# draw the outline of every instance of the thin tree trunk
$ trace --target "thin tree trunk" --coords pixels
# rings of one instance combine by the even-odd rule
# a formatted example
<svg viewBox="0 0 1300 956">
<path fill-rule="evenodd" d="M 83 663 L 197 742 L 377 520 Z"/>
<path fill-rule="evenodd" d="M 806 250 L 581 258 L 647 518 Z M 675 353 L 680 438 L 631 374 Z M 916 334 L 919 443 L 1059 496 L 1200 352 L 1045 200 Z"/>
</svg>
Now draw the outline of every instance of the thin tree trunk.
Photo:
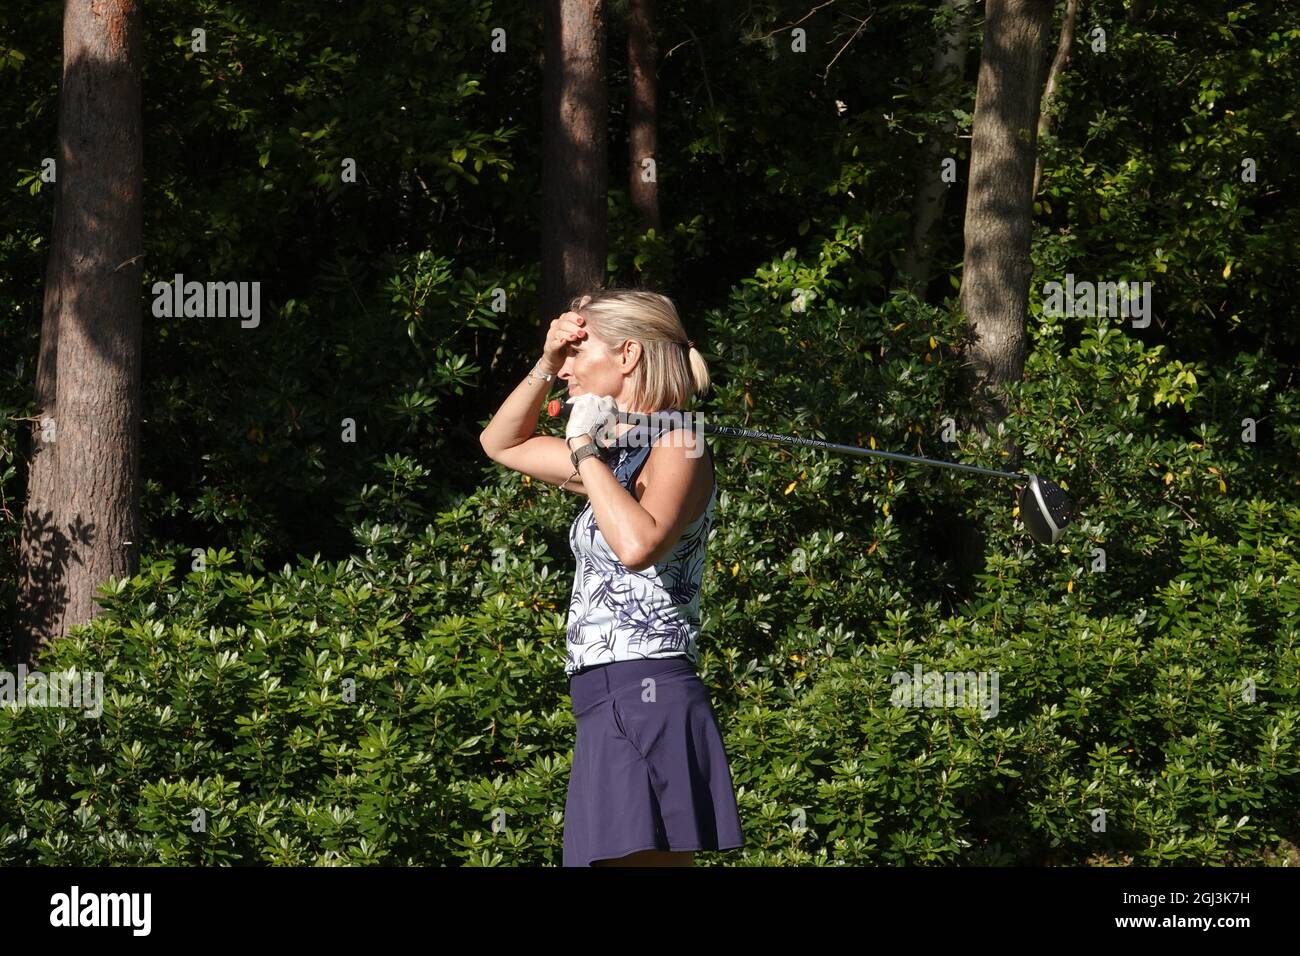
<svg viewBox="0 0 1300 956">
<path fill-rule="evenodd" d="M 902 275 L 923 299 L 929 282 L 934 248 L 934 232 L 943 212 L 949 185 L 940 179 L 940 165 L 946 151 L 951 148 L 957 123 L 949 110 L 926 141 L 921 164 L 918 168 L 911 218 L 912 229 L 901 267 Z M 968 0 L 945 0 L 948 26 L 935 49 L 931 72 L 931 85 L 935 95 L 948 105 L 949 97 L 943 94 L 951 83 L 958 87 L 965 70 L 971 13 Z"/>
<path fill-rule="evenodd" d="M 654 228 L 657 235 L 661 227 L 657 182 L 657 169 L 653 166 L 646 168 L 647 160 L 657 164 L 656 56 L 653 0 L 628 0 L 628 64 L 630 88 L 629 115 L 630 201 L 640 220 L 642 233 Z M 654 178 L 649 178 L 653 169 Z"/>
<path fill-rule="evenodd" d="M 1060 76 L 1068 62 L 1073 41 L 1079 5 L 1079 0 L 1067 0 L 1057 49 L 1049 70 L 1043 94 L 1039 120 L 1037 137 L 1040 144 L 1050 129 L 1054 119 L 1052 110 L 1053 102 Z M 1040 152 L 1036 156 L 1032 196 L 1037 197 L 1040 187 L 1042 171 L 1042 158 Z"/>
<path fill-rule="evenodd" d="M 1033 174 L 1045 45 L 1052 13 L 1050 0 L 988 0 L 973 126 L 972 148 L 964 232 L 965 250 L 960 300 L 974 339 L 968 351 L 967 383 L 978 412 L 977 427 L 983 432 L 1007 415 L 1004 383 L 1021 378 L 1025 352 L 1025 327 L 1031 269 L 1030 252 Z M 985 407 L 983 386 L 989 386 L 991 402 Z"/>
<path fill-rule="evenodd" d="M 56 165 L 55 208 L 47 260 L 35 387 L 35 417 L 30 429 L 31 437 L 26 499 L 20 532 L 19 580 L 12 627 L 13 641 L 7 648 L 9 663 L 34 665 L 34 655 L 38 642 L 53 633 L 54 609 L 66 601 L 66 586 L 63 579 L 67 564 L 68 543 L 53 521 L 57 490 L 57 441 L 47 441 L 43 421 L 54 420 L 62 266 L 59 238 L 59 216 L 61 171 Z"/>
<path fill-rule="evenodd" d="M 574 295 L 594 289 L 604 282 L 607 235 L 607 179 L 605 40 L 606 29 L 604 0 L 545 0 L 545 56 L 543 86 L 542 233 L 540 307 L 544 325 L 567 308 Z"/>
<path fill-rule="evenodd" d="M 142 173 L 139 0 L 67 0 L 64 7 L 63 70 L 60 99 L 57 215 L 49 265 L 37 379 L 38 419 L 48 416 L 54 420 L 54 445 L 43 443 L 38 420 L 23 532 L 21 619 L 27 628 L 16 641 L 20 656 L 32 660 L 45 641 L 89 620 L 95 614 L 94 590 L 109 577 L 131 575 L 137 568 L 139 535 L 138 486 L 141 315 Z"/>
</svg>

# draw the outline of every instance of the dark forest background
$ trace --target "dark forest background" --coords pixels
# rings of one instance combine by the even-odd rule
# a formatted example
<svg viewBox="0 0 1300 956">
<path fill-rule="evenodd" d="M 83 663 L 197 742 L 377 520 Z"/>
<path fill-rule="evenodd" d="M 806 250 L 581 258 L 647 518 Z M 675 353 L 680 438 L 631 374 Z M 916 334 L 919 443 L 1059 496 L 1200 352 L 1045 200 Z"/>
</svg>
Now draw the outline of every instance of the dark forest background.
<svg viewBox="0 0 1300 956">
<path fill-rule="evenodd" d="M 1300 23 L 1286 2 L 1010 2 L 997 32 L 983 3 L 656 1 L 653 10 L 657 229 L 632 193 L 628 2 L 603 3 L 605 126 L 598 143 L 570 137 L 575 155 L 606 151 L 605 237 L 565 237 L 604 263 L 594 281 L 666 292 L 709 361 L 716 387 L 698 406 L 714 421 L 1001 468 L 1014 464 L 1066 485 L 1083 510 L 1059 547 L 1036 548 L 1016 523 L 1011 489 L 967 475 L 715 438 L 721 498 L 706 574 L 703 666 L 734 752 L 752 862 L 1234 862 L 1285 859 L 1297 840 L 1300 476 L 1300 280 Z M 0 720 L 0 767 L 16 771 L 0 809 L 0 862 L 540 862 L 556 860 L 571 719 L 559 674 L 572 561 L 565 537 L 577 500 L 490 463 L 477 438 L 496 407 L 536 362 L 556 295 L 544 292 L 546 214 L 545 4 L 470 1 L 143 2 L 138 22 L 142 152 L 137 559 L 102 595 L 94 621 L 47 648 L 46 664 L 105 668 L 124 697 L 73 746 L 38 710 Z M 58 194 L 41 161 L 59 155 L 64 4 L 37 1 L 0 8 L 0 612 L 13 621 L 24 576 L 60 563 L 24 546 L 23 523 L 41 407 L 36 390 Z M 931 716 L 889 707 L 888 674 L 918 661 L 939 669 L 1001 668 L 1004 704 L 992 730 L 964 711 Z M 174 277 L 261 282 L 262 323 L 152 315 L 150 287 Z M 1154 283 L 1152 322 L 1044 314 L 1043 285 L 1066 278 Z M 1005 69 L 983 115 L 1033 111 L 1020 147 L 976 156 L 981 62 Z M 1002 400 L 991 413 L 970 373 L 980 320 L 1014 331 L 1024 354 L 988 379 Z M 978 269 L 1008 311 L 979 315 L 968 297 Z M 229 829 L 172 832 L 194 805 L 208 807 Z M 365 707 L 338 701 L 340 674 L 361 678 Z M 1035 22 L 1037 72 L 1011 69 Z M 589 290 L 571 276 L 550 276 L 563 299 Z M 102 753 L 107 771 L 69 754 Z M 160 739 L 186 729 L 174 754 Z"/>
</svg>

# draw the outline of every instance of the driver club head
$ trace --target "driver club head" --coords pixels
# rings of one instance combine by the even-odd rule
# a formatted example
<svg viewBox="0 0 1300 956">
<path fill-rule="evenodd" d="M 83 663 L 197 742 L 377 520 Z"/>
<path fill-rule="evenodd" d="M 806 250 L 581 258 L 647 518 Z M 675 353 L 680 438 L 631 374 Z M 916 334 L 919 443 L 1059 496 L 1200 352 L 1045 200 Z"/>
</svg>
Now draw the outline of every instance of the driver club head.
<svg viewBox="0 0 1300 956">
<path fill-rule="evenodd" d="M 1057 484 L 1035 475 L 1028 475 L 1029 483 L 1022 489 L 1019 500 L 1019 515 L 1030 535 L 1038 542 L 1044 544 L 1055 544 L 1077 513 L 1075 504 Z"/>
</svg>

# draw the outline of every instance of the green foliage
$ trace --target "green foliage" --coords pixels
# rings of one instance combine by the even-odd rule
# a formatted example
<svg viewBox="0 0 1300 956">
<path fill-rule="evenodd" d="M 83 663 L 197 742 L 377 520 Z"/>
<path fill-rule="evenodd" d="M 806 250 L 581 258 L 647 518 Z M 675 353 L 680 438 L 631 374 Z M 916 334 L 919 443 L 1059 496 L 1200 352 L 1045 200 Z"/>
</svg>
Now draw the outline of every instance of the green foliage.
<svg viewBox="0 0 1300 956">
<path fill-rule="evenodd" d="M 1274 4 L 1214 2 L 1190 19 L 1172 10 L 1153 10 L 1138 21 L 1124 21 L 1119 7 L 1092 7 L 1063 80 L 1056 129 L 1043 145 L 1043 183 L 1035 207 L 1041 226 L 1034 250 L 1038 276 L 1150 280 L 1154 283 L 1155 317 L 1148 335 L 1168 338 L 1183 354 L 1216 359 L 1230 336 L 1234 353 L 1278 341 L 1299 345 L 1295 323 L 1276 320 L 1280 314 L 1294 314 L 1295 281 L 1291 274 L 1300 232 L 1300 210 L 1282 197 L 1300 193 L 1294 95 L 1300 30 Z M 1107 32 L 1106 53 L 1093 53 L 1088 34 L 1099 27 Z"/>
<path fill-rule="evenodd" d="M 1270 5 L 1237 1 L 1180 9 L 1089 4 L 1042 148 L 1025 378 L 1010 385 L 1011 413 L 987 440 L 959 427 L 969 413 L 960 376 L 968 334 L 946 293 L 959 287 L 978 22 L 964 78 L 940 87 L 929 72 L 941 18 L 911 3 L 794 5 L 668 4 L 662 8 L 658 172 L 663 227 L 647 232 L 628 203 L 625 168 L 611 149 L 609 281 L 651 281 L 674 297 L 709 359 L 716 387 L 701 410 L 720 422 L 1004 469 L 1013 443 L 1029 469 L 1064 485 L 1084 512 L 1056 549 L 1030 545 L 1008 485 L 952 471 L 726 439 L 715 440 L 721 495 L 704 581 L 703 673 L 723 724 L 749 845 L 739 864 L 1227 864 L 1269 861 L 1300 842 L 1296 734 L 1300 414 L 1295 307 L 1297 29 Z M 572 496 L 486 465 L 475 439 L 491 410 L 535 358 L 542 19 L 535 7 L 488 2 L 312 4 L 179 0 L 145 21 L 144 567 L 105 590 L 103 615 L 49 649 L 41 667 L 102 670 L 107 696 L 99 719 L 64 710 L 0 708 L 0 864 L 556 864 L 574 728 L 562 675 Z M 0 9 L 0 121 L 9 186 L 0 198 L 0 568 L 0 609 L 11 607 L 53 193 L 38 171 L 56 151 L 59 7 Z M 924 142 L 950 117 L 959 179 L 946 197 L 928 303 L 893 290 Z M 148 315 L 149 283 L 185 276 L 262 281 L 264 320 L 258 331 Z M 1070 272 L 1080 279 L 1154 281 L 1153 325 L 1043 315 L 1042 283 Z M 1001 710 L 892 707 L 891 678 L 915 667 L 1000 674 Z M 952 535 L 957 515 L 975 522 L 984 543 L 974 575 L 962 573 Z M 610 55 L 611 143 L 624 143 L 627 77 Z M 790 51 L 787 25 L 808 29 L 808 56 Z M 188 29 L 203 24 L 209 51 L 191 51 Z M 507 29 L 506 53 L 489 52 L 493 28 Z M 1096 26 L 1109 36 L 1104 55 L 1088 46 Z"/>
<path fill-rule="evenodd" d="M 1033 364 L 1008 425 L 1035 461 L 1078 479 L 1086 513 L 1057 549 L 1032 548 L 997 494 L 967 476 L 781 446 L 716 440 L 721 500 L 704 580 L 701 670 L 723 725 L 748 842 L 741 865 L 934 864 L 1246 864 L 1295 842 L 1300 798 L 1300 564 L 1294 559 L 1300 504 L 1268 493 L 1269 460 L 1209 426 L 1181 443 L 1154 396 L 1160 363 L 1135 339 L 1103 326 L 1053 366 Z M 558 863 L 574 726 L 562 677 L 564 628 L 572 571 L 565 533 L 576 499 L 507 471 L 455 507 L 429 516 L 411 506 L 430 470 L 398 456 L 356 505 L 353 556 L 345 561 L 304 560 L 273 575 L 241 571 L 231 551 L 207 551 L 202 563 L 162 559 L 103 589 L 103 615 L 49 649 L 43 670 L 103 671 L 106 703 L 99 719 L 55 708 L 0 709 L 0 861 L 11 864 L 384 864 L 518 865 Z M 921 412 L 953 401 L 955 314 L 902 296 L 876 309 L 837 304 L 836 266 L 783 259 L 762 268 L 710 317 L 722 384 L 705 413 L 739 425 L 751 407 L 767 429 L 837 440 L 932 446 L 938 423 L 913 440 Z M 998 673 L 1000 708 L 893 706 L 894 673 L 924 671 Z M 923 541 L 958 509 L 984 522 L 989 548 L 971 594 L 957 594 Z M 1204 381 L 1205 404 L 1250 385 L 1246 361 L 1235 376 Z M 803 311 L 781 308 L 795 282 L 808 293 Z M 970 442 L 956 456 L 990 460 L 990 448 Z M 1054 328 L 1043 325 L 1035 354 L 1050 355 Z M 1091 415 L 1071 418 L 1080 394 L 1092 394 Z"/>
</svg>

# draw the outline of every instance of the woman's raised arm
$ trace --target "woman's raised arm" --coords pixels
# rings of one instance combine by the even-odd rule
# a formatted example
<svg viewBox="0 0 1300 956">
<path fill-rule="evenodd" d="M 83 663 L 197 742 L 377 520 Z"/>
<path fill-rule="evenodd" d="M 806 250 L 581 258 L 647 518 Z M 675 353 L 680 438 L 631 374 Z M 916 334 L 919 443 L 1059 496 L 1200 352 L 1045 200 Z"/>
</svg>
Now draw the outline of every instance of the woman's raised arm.
<svg viewBox="0 0 1300 956">
<path fill-rule="evenodd" d="M 569 449 L 561 437 L 535 435 L 542 402 L 549 390 L 550 381 L 538 373 L 545 373 L 553 378 L 563 364 L 569 345 L 586 337 L 585 320 L 576 312 L 566 312 L 553 321 L 547 335 L 542 357 L 528 377 L 513 390 L 481 433 L 480 443 L 489 458 L 511 469 L 560 486 L 573 472 Z M 586 494 L 579 476 L 566 485 L 567 490 Z"/>
</svg>

